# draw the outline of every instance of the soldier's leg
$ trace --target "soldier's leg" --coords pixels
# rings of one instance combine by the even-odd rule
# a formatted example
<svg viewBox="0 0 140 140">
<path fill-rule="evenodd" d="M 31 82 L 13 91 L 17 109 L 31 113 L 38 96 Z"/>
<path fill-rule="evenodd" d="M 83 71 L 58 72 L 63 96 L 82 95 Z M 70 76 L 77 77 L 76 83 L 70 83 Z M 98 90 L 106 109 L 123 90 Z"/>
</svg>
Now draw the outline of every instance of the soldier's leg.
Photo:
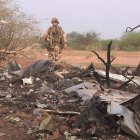
<svg viewBox="0 0 140 140">
<path fill-rule="evenodd" d="M 58 61 L 61 57 L 60 51 L 60 47 L 61 46 L 57 45 L 54 47 L 55 55 L 55 60 Z"/>
<path fill-rule="evenodd" d="M 54 55 L 54 50 L 55 49 L 51 48 L 50 47 L 49 52 L 48 58 L 50 59 L 54 59 L 55 53 Z"/>
</svg>

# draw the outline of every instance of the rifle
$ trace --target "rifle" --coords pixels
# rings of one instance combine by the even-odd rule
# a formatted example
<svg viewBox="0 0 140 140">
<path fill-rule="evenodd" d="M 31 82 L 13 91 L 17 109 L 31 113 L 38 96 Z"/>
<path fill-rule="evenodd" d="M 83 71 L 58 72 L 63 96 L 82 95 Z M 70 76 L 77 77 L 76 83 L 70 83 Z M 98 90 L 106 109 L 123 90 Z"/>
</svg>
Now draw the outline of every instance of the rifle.
<svg viewBox="0 0 140 140">
<path fill-rule="evenodd" d="M 61 53 L 64 47 L 63 41 L 64 43 L 63 38 L 63 36 L 62 38 L 60 34 L 59 36 L 59 33 L 56 29 L 55 32 L 51 32 L 49 39 L 50 37 L 50 46 L 53 48 L 55 46 L 55 42 L 56 43 L 60 44 L 60 47 Z"/>
</svg>

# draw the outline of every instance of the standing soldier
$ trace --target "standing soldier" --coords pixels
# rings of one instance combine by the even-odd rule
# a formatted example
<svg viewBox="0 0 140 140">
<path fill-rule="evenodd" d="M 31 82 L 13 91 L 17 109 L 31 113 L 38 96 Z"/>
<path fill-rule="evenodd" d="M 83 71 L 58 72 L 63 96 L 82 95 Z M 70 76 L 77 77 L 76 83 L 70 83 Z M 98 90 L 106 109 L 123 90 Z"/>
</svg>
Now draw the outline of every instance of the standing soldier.
<svg viewBox="0 0 140 140">
<path fill-rule="evenodd" d="M 49 44 L 48 48 L 49 54 L 49 58 L 51 58 L 55 60 L 56 61 L 58 61 L 61 57 L 61 55 L 63 48 L 67 48 L 67 42 L 66 35 L 61 27 L 58 26 L 59 22 L 57 18 L 53 18 L 51 22 L 53 25 L 53 26 L 49 28 L 45 34 L 45 39 Z"/>
</svg>

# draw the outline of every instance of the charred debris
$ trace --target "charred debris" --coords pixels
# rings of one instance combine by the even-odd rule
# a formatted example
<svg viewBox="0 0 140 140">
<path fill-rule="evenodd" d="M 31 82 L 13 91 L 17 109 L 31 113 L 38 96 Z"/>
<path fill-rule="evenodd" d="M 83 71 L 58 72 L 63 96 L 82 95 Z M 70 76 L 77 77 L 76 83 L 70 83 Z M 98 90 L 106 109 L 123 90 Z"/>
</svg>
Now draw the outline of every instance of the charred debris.
<svg viewBox="0 0 140 140">
<path fill-rule="evenodd" d="M 78 65 L 74 65 L 63 62 L 58 63 L 51 60 L 40 60 L 28 66 L 27 68 L 23 69 L 17 61 L 9 62 L 4 68 L 0 70 L 0 104 L 1 111 L 5 106 L 7 111 L 0 113 L 1 119 L 13 124 L 18 128 L 23 128 L 23 134 L 26 139 L 40 139 L 44 140 L 53 139 L 75 140 L 92 139 L 130 139 L 140 139 L 140 97 L 139 93 L 140 87 L 140 64 L 134 72 L 131 72 L 130 67 L 118 70 L 111 66 L 111 64 L 115 58 L 110 59 L 111 41 L 108 46 L 107 57 L 107 62 L 102 58 L 101 58 L 97 52 L 93 52 L 103 63 L 106 67 L 106 71 L 96 69 L 93 63 L 90 64 L 88 68 Z M 9 137 L 5 134 L 0 137 L 7 139 Z"/>
</svg>

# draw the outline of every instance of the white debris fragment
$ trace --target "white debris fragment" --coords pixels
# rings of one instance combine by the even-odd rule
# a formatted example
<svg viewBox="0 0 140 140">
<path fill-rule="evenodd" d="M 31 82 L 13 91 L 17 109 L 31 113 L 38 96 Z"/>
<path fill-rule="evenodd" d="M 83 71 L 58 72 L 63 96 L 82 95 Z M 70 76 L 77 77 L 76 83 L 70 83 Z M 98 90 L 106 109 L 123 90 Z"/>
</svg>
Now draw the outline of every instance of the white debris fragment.
<svg viewBox="0 0 140 140">
<path fill-rule="evenodd" d="M 32 85 L 33 84 L 33 80 L 32 77 L 28 77 L 30 78 L 24 78 L 22 79 L 23 83 L 23 85 L 29 85 L 27 84 Z"/>
<path fill-rule="evenodd" d="M 40 79 L 38 78 L 35 79 L 36 81 L 40 81 Z"/>
<path fill-rule="evenodd" d="M 110 73 L 109 76 L 111 80 L 114 80 L 118 82 L 126 82 L 129 80 L 122 75 Z M 106 77 L 106 72 L 102 70 L 96 70 L 96 72 L 100 75 L 104 77 Z M 140 85 L 140 78 L 136 76 L 135 77 L 133 80 L 136 84 Z M 127 76 L 128 78 L 132 78 L 132 76 Z M 129 83 L 134 84 L 132 81 Z"/>
<path fill-rule="evenodd" d="M 11 98 L 13 96 L 11 94 L 7 94 L 6 97 L 7 98 Z"/>
<path fill-rule="evenodd" d="M 5 24 L 9 23 L 8 22 L 2 19 L 1 21 L 0 19 L 0 23 Z"/>
<path fill-rule="evenodd" d="M 32 89 L 30 89 L 29 93 L 34 92 L 34 90 Z"/>
<path fill-rule="evenodd" d="M 12 87 L 13 86 L 10 82 L 9 86 Z"/>
<path fill-rule="evenodd" d="M 14 122 L 15 123 L 20 121 L 21 120 L 17 117 L 13 118 L 15 117 L 11 117 L 10 121 L 11 119 L 11 122 Z"/>
</svg>

